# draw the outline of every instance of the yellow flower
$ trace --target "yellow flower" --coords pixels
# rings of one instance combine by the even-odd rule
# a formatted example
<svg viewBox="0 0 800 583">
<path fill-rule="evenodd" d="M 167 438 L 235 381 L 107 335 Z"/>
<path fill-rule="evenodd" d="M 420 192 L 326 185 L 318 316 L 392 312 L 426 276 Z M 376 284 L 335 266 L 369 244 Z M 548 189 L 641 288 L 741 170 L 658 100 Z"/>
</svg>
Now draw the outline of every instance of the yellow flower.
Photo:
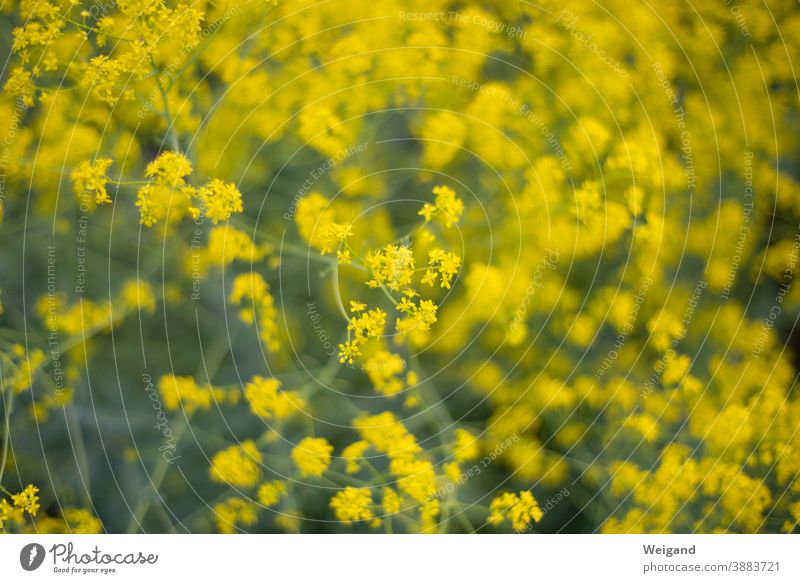
<svg viewBox="0 0 800 583">
<path fill-rule="evenodd" d="M 623 423 L 623 427 L 631 428 L 636 431 L 648 442 L 654 442 L 657 438 L 659 434 L 659 430 L 658 419 L 646 413 L 640 414 L 632 414 L 626 417 Z"/>
<path fill-rule="evenodd" d="M 518 532 L 527 529 L 532 522 L 538 522 L 543 518 L 543 513 L 530 491 L 522 491 L 519 495 L 507 492 L 495 497 L 490 504 L 490 515 L 488 520 L 490 524 L 499 525 L 505 520 L 509 520 L 513 529 Z"/>
<path fill-rule="evenodd" d="M 319 228 L 319 234 L 320 252 L 324 255 L 332 252 L 335 247 L 342 245 L 346 247 L 348 238 L 352 235 L 353 229 L 351 225 L 331 222 Z M 340 250 L 336 253 L 339 257 L 339 263 L 350 263 L 351 259 L 349 250 Z M 341 260 L 346 257 L 346 261 Z"/>
<path fill-rule="evenodd" d="M 436 476 L 432 463 L 428 460 L 403 456 L 390 455 L 390 472 L 398 477 L 398 488 L 417 502 L 423 503 L 436 493 Z"/>
<path fill-rule="evenodd" d="M 257 492 L 257 497 L 259 501 L 263 506 L 268 507 L 276 505 L 286 493 L 286 486 L 281 480 L 274 480 L 260 485 Z"/>
<path fill-rule="evenodd" d="M 101 533 L 103 529 L 101 521 L 91 513 L 88 509 L 78 508 L 66 508 L 63 513 L 63 519 L 67 526 L 67 532 L 77 534 L 97 534 Z"/>
<path fill-rule="evenodd" d="M 141 280 L 132 280 L 126 282 L 123 286 L 120 296 L 123 307 L 133 310 L 142 310 L 153 314 L 156 307 L 156 299 L 150 284 Z"/>
<path fill-rule="evenodd" d="M 213 224 L 228 220 L 232 214 L 242 212 L 243 208 L 241 193 L 234 184 L 213 178 L 200 188 L 196 188 L 188 184 L 186 180 L 193 170 L 190 162 L 184 155 L 176 152 L 165 151 L 147 166 L 145 176 L 151 179 L 151 183 L 138 189 L 136 206 L 140 209 L 141 223 L 149 227 L 166 217 L 170 223 L 181 219 L 188 212 L 196 221 L 203 215 L 210 218 Z"/>
<path fill-rule="evenodd" d="M 224 534 L 231 534 L 237 531 L 237 525 L 250 526 L 254 524 L 257 520 L 257 506 L 250 501 L 242 498 L 231 497 L 224 501 L 213 505 L 213 511 L 218 531 Z"/>
<path fill-rule="evenodd" d="M 681 339 L 685 336 L 686 332 L 685 328 L 679 316 L 664 309 L 663 311 L 649 320 L 647 324 L 648 331 L 651 333 L 650 341 L 655 348 L 661 351 L 665 351 L 669 349 L 675 340 Z"/>
<path fill-rule="evenodd" d="M 255 376 L 245 386 L 245 394 L 251 410 L 254 414 L 267 419 L 275 418 L 281 420 L 302 409 L 304 401 L 296 392 L 280 390 L 280 382 L 276 380 Z"/>
<path fill-rule="evenodd" d="M 360 356 L 361 352 L 359 346 L 360 343 L 356 341 L 347 341 L 343 344 L 339 344 L 338 348 L 339 348 L 338 358 L 340 363 L 344 364 L 345 363 L 352 365 L 356 357 Z"/>
<path fill-rule="evenodd" d="M 413 435 L 409 433 L 403 424 L 397 420 L 393 412 L 387 411 L 376 415 L 359 417 L 353 421 L 354 427 L 358 430 L 364 440 L 368 442 L 378 450 L 394 457 L 407 457 L 416 455 L 422 451 Z"/>
<path fill-rule="evenodd" d="M 338 356 L 340 363 L 345 363 L 352 364 L 355 358 L 361 354 L 361 346 L 370 338 L 374 338 L 382 336 L 386 321 L 386 313 L 382 310 L 378 308 L 352 317 L 348 323 L 348 332 L 351 338 L 343 344 L 339 344 L 339 352 Z"/>
<path fill-rule="evenodd" d="M 321 476 L 329 466 L 330 462 L 330 458 L 333 448 L 325 438 L 315 438 L 307 437 L 300 441 L 297 446 L 293 448 L 291 455 L 292 459 L 300 470 L 302 476 Z"/>
<path fill-rule="evenodd" d="M 347 487 L 338 493 L 330 500 L 330 506 L 334 509 L 337 519 L 347 524 L 358 521 L 371 521 L 375 518 L 371 507 L 373 503 L 371 492 L 368 488 L 361 488 Z"/>
<path fill-rule="evenodd" d="M 18 525 L 23 524 L 24 520 L 23 513 L 24 511 L 20 508 L 15 507 L 8 503 L 7 499 L 0 499 L 0 528 L 5 528 L 4 524 L 8 521 Z"/>
<path fill-rule="evenodd" d="M 444 463 L 443 467 L 445 476 L 452 482 L 458 484 L 461 480 L 461 469 L 457 462 Z"/>
<path fill-rule="evenodd" d="M 682 380 L 688 371 L 692 362 L 692 358 L 687 355 L 680 355 L 667 359 L 666 365 L 662 375 L 662 382 L 666 385 L 672 385 L 676 384 Z"/>
<path fill-rule="evenodd" d="M 236 446 L 232 446 L 215 454 L 212 458 L 210 472 L 212 480 L 236 486 L 246 487 L 255 485 L 259 481 L 261 474 L 260 464 L 262 457 L 253 441 L 247 440 Z"/>
<path fill-rule="evenodd" d="M 350 308 L 351 312 L 355 313 L 360 312 L 366 309 L 366 305 L 364 303 L 356 301 L 350 301 Z"/>
<path fill-rule="evenodd" d="M 17 369 L 14 374 L 9 376 L 7 383 L 13 389 L 14 393 L 18 394 L 28 389 L 32 386 L 35 376 L 45 362 L 46 358 L 44 352 L 38 349 L 32 350 L 26 353 L 23 345 L 15 344 L 12 349 L 13 359 L 16 365 Z"/>
<path fill-rule="evenodd" d="M 401 509 L 401 500 L 396 491 L 386 486 L 383 490 L 383 495 L 382 502 L 383 512 L 388 515 L 399 513 Z"/>
<path fill-rule="evenodd" d="M 148 164 L 145 173 L 146 177 L 155 179 L 159 183 L 174 187 L 185 186 L 185 178 L 192 173 L 192 166 L 188 159 L 181 153 L 170 151 L 165 151 L 158 156 L 155 160 Z"/>
<path fill-rule="evenodd" d="M 233 282 L 229 298 L 231 304 L 240 306 L 239 317 L 244 323 L 251 324 L 258 318 L 260 338 L 269 352 L 276 352 L 280 347 L 280 343 L 277 337 L 278 332 L 277 313 L 269 285 L 260 274 L 253 272 L 238 275 Z"/>
<path fill-rule="evenodd" d="M 106 175 L 107 168 L 112 164 L 112 160 L 108 158 L 100 158 L 93 161 L 83 161 L 72 171 L 71 178 L 75 192 L 79 199 L 83 201 L 84 195 L 94 195 L 94 203 L 98 205 L 112 202 L 107 192 L 106 185 L 110 180 Z"/>
<path fill-rule="evenodd" d="M 442 217 L 448 229 L 459 221 L 464 209 L 463 201 L 457 197 L 455 191 L 446 186 L 435 186 L 432 192 L 436 195 L 435 202 L 435 206 L 426 202 L 417 214 L 424 217 L 426 222 L 428 222 L 439 213 Z"/>
<path fill-rule="evenodd" d="M 472 433 L 464 429 L 460 428 L 454 431 L 454 435 L 453 454 L 456 461 L 461 462 L 467 462 L 476 459 L 480 456 L 480 445 L 478 440 Z"/>
<path fill-rule="evenodd" d="M 297 511 L 290 511 L 288 512 L 282 512 L 275 517 L 275 524 L 286 532 L 291 533 L 300 533 L 301 519 L 304 515 Z"/>
<path fill-rule="evenodd" d="M 346 473 L 351 474 L 358 472 L 360 469 L 358 462 L 369 447 L 369 442 L 363 440 L 359 440 L 349 445 L 342 450 L 341 457 L 346 461 Z"/>
<path fill-rule="evenodd" d="M 349 321 L 348 330 L 352 332 L 356 338 L 362 338 L 377 337 L 382 335 L 385 326 L 386 318 L 386 313 L 379 308 L 378 309 L 370 310 L 366 313 L 353 318 Z"/>
<path fill-rule="evenodd" d="M 389 244 L 382 250 L 368 253 L 365 259 L 366 264 L 372 274 L 372 279 L 367 282 L 369 286 L 375 288 L 383 285 L 392 290 L 398 291 L 403 287 L 409 284 L 414 273 L 415 262 L 411 248 L 405 245 L 393 245 Z"/>
<path fill-rule="evenodd" d="M 4 86 L 4 90 L 10 94 L 21 98 L 26 107 L 32 107 L 34 103 L 35 87 L 32 81 L 30 73 L 22 67 L 15 67 L 11 72 Z"/>
<path fill-rule="evenodd" d="M 377 392 L 387 396 L 391 396 L 399 392 L 405 387 L 401 376 L 406 367 L 406 363 L 400 355 L 391 353 L 387 351 L 379 351 L 365 361 L 364 368 L 373 386 Z"/>
<path fill-rule="evenodd" d="M 437 207 L 428 203 L 425 203 L 422 208 L 418 213 L 419 215 L 424 217 L 425 221 L 428 222 L 434 217 L 437 210 Z"/>
<path fill-rule="evenodd" d="M 350 250 L 337 250 L 337 263 L 344 265 L 348 265 L 352 263 L 352 256 Z"/>
<path fill-rule="evenodd" d="M 40 490 L 30 483 L 25 489 L 18 494 L 11 495 L 14 506 L 26 512 L 32 516 L 36 516 L 38 510 L 40 506 L 38 502 L 39 498 L 37 494 Z"/>
<path fill-rule="evenodd" d="M 404 297 L 396 308 L 400 311 L 408 314 L 407 318 L 398 318 L 396 321 L 396 330 L 400 335 L 413 331 L 426 332 L 430 331 L 431 327 L 437 320 L 437 316 L 438 306 L 431 300 L 420 300 L 418 306 Z"/>
<path fill-rule="evenodd" d="M 436 208 L 443 216 L 445 224 L 449 228 L 458 223 L 464 210 L 464 205 L 462 200 L 457 197 L 455 191 L 446 186 L 435 186 L 432 192 L 436 195 L 435 202 Z"/>
<path fill-rule="evenodd" d="M 218 179 L 212 179 L 209 183 L 197 191 L 197 197 L 200 202 L 205 215 L 212 220 L 213 224 L 228 220 L 232 213 L 238 213 L 243 211 L 242 196 L 238 189 L 234 184 L 224 182 Z"/>
<path fill-rule="evenodd" d="M 176 189 L 166 185 L 156 184 L 149 184 L 140 188 L 137 193 L 137 199 L 135 204 L 139 209 L 141 224 L 149 227 L 166 218 L 170 223 L 181 219 L 189 209 L 191 194 L 194 190 L 188 187 Z"/>
<path fill-rule="evenodd" d="M 440 287 L 450 289 L 452 281 L 459 269 L 461 264 L 461 258 L 455 254 L 438 248 L 429 252 L 429 261 L 425 276 L 422 281 L 432 286 L 438 277 L 440 281 Z"/>
<path fill-rule="evenodd" d="M 252 237 L 228 224 L 227 225 L 212 227 L 209 231 L 208 242 L 205 249 L 192 249 L 187 261 L 190 273 L 197 271 L 201 275 L 205 273 L 208 266 L 220 267 L 228 265 L 235 261 L 254 263 L 260 262 L 273 248 L 269 245 L 257 245 Z"/>
<path fill-rule="evenodd" d="M 158 384 L 159 390 L 164 401 L 164 405 L 167 410 L 175 410 L 182 408 L 188 414 L 201 410 L 208 410 L 214 401 L 224 401 L 227 395 L 224 390 L 208 386 L 204 387 L 199 387 L 191 376 L 177 376 L 168 374 L 161 377 Z"/>
</svg>

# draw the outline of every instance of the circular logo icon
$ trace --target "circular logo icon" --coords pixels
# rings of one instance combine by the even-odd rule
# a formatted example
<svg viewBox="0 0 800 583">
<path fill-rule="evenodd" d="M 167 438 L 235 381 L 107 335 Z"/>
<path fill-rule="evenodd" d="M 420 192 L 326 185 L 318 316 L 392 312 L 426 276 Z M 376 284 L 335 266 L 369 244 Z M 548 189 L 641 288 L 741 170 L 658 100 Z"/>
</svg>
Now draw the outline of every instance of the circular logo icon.
<svg viewBox="0 0 800 583">
<path fill-rule="evenodd" d="M 20 553 L 20 563 L 23 569 L 27 571 L 33 571 L 40 567 L 45 558 L 45 550 L 43 546 L 37 543 L 30 543 L 23 547 Z"/>
</svg>

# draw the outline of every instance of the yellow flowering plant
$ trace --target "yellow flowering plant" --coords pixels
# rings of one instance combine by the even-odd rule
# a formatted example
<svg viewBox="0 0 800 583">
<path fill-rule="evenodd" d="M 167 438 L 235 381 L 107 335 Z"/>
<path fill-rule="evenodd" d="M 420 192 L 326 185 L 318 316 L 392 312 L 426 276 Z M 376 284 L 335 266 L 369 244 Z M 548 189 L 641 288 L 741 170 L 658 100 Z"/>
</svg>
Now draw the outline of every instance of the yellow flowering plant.
<svg viewBox="0 0 800 583">
<path fill-rule="evenodd" d="M 797 60 L 800 55 L 800 14 L 792 2 L 680 5 L 636 2 L 390 0 L 375 2 L 121 0 L 106 4 L 67 0 L 13 0 L 0 6 L 5 68 L 0 79 L 0 234 L 4 250 L 0 331 L 0 532 L 351 532 L 468 533 L 601 532 L 797 532 L 800 528 L 800 403 L 797 389 L 800 226 Z"/>
</svg>

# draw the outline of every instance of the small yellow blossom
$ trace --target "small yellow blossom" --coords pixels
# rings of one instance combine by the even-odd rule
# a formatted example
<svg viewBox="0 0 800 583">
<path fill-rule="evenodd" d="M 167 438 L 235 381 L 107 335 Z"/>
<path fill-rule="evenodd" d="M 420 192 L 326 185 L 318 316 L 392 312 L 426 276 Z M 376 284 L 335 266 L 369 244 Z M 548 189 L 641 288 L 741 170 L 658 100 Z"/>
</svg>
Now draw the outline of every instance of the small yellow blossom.
<svg viewBox="0 0 800 583">
<path fill-rule="evenodd" d="M 156 299 L 150 284 L 141 280 L 133 280 L 124 283 L 120 296 L 122 305 L 127 308 L 134 310 L 140 310 L 153 313 L 156 307 Z"/>
<path fill-rule="evenodd" d="M 283 419 L 301 410 L 304 405 L 304 401 L 296 392 L 280 390 L 280 382 L 274 379 L 255 376 L 245 386 L 245 395 L 250 405 L 250 409 L 254 414 L 267 419 Z"/>
<path fill-rule="evenodd" d="M 401 509 L 401 500 L 396 491 L 386 486 L 383 490 L 382 504 L 383 512 L 388 515 L 399 513 Z"/>
<path fill-rule="evenodd" d="M 212 458 L 210 472 L 211 477 L 214 481 L 236 486 L 248 487 L 253 486 L 259 481 L 261 474 L 260 464 L 262 457 L 253 441 L 247 440 L 236 446 L 232 446 L 215 454 Z"/>
<path fill-rule="evenodd" d="M 371 507 L 373 503 L 371 491 L 367 488 L 361 488 L 347 487 L 338 493 L 330 500 L 330 506 L 334 509 L 337 519 L 346 524 L 350 524 L 357 521 L 371 521 L 375 518 Z"/>
<path fill-rule="evenodd" d="M 543 513 L 530 491 L 522 491 L 519 495 L 507 492 L 495 497 L 490 504 L 490 515 L 488 520 L 490 524 L 497 525 L 508 519 L 513 529 L 518 532 L 527 529 L 531 523 L 539 522 L 543 518 Z"/>
<path fill-rule="evenodd" d="M 213 513 L 217 526 L 218 532 L 225 534 L 232 534 L 237 531 L 237 526 L 241 525 L 245 527 L 251 526 L 257 522 L 257 506 L 248 500 L 235 497 L 231 497 L 224 501 L 213 505 Z"/>
<path fill-rule="evenodd" d="M 268 507 L 276 505 L 282 497 L 286 495 L 286 485 L 281 480 L 274 480 L 260 485 L 257 491 L 257 496 L 258 500 L 263 506 Z"/>
<path fill-rule="evenodd" d="M 279 348 L 277 314 L 269 285 L 260 274 L 253 272 L 238 275 L 233 282 L 229 298 L 231 304 L 240 306 L 239 316 L 242 321 L 248 324 L 254 323 L 258 319 L 260 338 L 269 352 L 276 352 Z"/>
<path fill-rule="evenodd" d="M 392 290 L 398 291 L 403 287 L 409 284 L 414 273 L 415 262 L 411 248 L 405 245 L 393 245 L 389 244 L 382 250 L 368 253 L 365 260 L 372 274 L 372 279 L 366 283 L 371 287 L 378 287 L 382 285 Z"/>
<path fill-rule="evenodd" d="M 39 506 L 39 498 L 37 494 L 40 490 L 30 483 L 24 490 L 17 494 L 12 495 L 12 501 L 14 506 L 26 512 L 32 516 L 36 516 Z"/>
<path fill-rule="evenodd" d="M 242 196 L 237 187 L 233 184 L 224 182 L 218 179 L 212 179 L 209 183 L 201 188 L 197 192 L 197 197 L 206 216 L 211 219 L 214 225 L 221 221 L 227 221 L 230 217 L 232 213 L 239 213 L 243 211 Z"/>
<path fill-rule="evenodd" d="M 192 173 L 192 166 L 188 159 L 181 153 L 170 151 L 166 151 L 161 154 L 147 166 L 145 173 L 146 177 L 154 179 L 156 182 L 165 184 L 173 187 L 177 187 L 185 185 L 185 178 Z"/>
<path fill-rule="evenodd" d="M 477 459 L 480 455 L 480 444 L 476 437 L 466 429 L 459 428 L 454 431 L 453 455 L 457 462 L 467 462 Z"/>
<path fill-rule="evenodd" d="M 360 469 L 358 462 L 370 445 L 366 440 L 359 440 L 349 445 L 342 450 L 341 457 L 346 463 L 346 473 L 351 474 L 358 472 Z"/>
<path fill-rule="evenodd" d="M 109 181 L 106 172 L 113 162 L 110 158 L 100 158 L 93 161 L 85 161 L 80 163 L 71 173 L 71 177 L 76 195 L 82 202 L 85 195 L 94 195 L 94 204 L 100 205 L 112 202 L 107 192 L 106 185 Z"/>
<path fill-rule="evenodd" d="M 457 197 L 455 191 L 446 186 L 435 186 L 432 192 L 436 195 L 435 202 L 435 206 L 426 203 L 418 214 L 424 217 L 427 222 L 431 220 L 433 216 L 439 213 L 443 216 L 443 220 L 448 228 L 459 222 L 461 216 L 464 210 L 464 205 L 462 200 Z"/>
<path fill-rule="evenodd" d="M 168 410 L 176 410 L 181 408 L 188 414 L 201 410 L 208 410 L 214 402 L 226 401 L 227 391 L 208 386 L 204 387 L 197 385 L 193 378 L 188 376 L 163 375 L 159 380 L 158 387 L 164 401 L 164 407 Z"/>
<path fill-rule="evenodd" d="M 387 396 L 392 396 L 399 392 L 404 388 L 404 384 L 401 375 L 406 368 L 406 364 L 404 360 L 400 355 L 384 351 L 379 351 L 365 361 L 364 368 L 373 386 L 377 392 Z"/>
</svg>

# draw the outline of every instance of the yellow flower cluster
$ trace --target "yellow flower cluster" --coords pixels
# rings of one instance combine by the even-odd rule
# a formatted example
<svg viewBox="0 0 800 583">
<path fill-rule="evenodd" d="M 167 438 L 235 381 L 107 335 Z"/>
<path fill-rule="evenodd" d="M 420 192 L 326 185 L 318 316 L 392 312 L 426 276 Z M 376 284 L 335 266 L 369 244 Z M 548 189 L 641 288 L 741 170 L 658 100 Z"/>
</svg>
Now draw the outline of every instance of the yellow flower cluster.
<svg viewBox="0 0 800 583">
<path fill-rule="evenodd" d="M 453 456 L 457 462 L 467 462 L 478 458 L 481 452 L 480 443 L 476 436 L 466 429 L 458 428 L 454 430 Z"/>
<path fill-rule="evenodd" d="M 210 475 L 214 481 L 231 485 L 245 487 L 253 486 L 260 480 L 262 457 L 254 441 L 248 440 L 239 445 L 230 447 L 215 454 L 211 461 Z"/>
<path fill-rule="evenodd" d="M 346 524 L 351 524 L 358 521 L 368 521 L 372 523 L 372 526 L 380 526 L 380 520 L 375 519 L 372 509 L 373 502 L 371 491 L 367 488 L 361 488 L 347 487 L 338 493 L 330 500 L 330 505 L 333 509 L 338 520 Z"/>
<path fill-rule="evenodd" d="M 40 507 L 39 490 L 36 486 L 30 484 L 17 494 L 11 494 L 11 503 L 4 497 L 0 497 L 0 532 L 7 533 L 11 532 L 49 534 L 95 534 L 102 531 L 102 526 L 99 520 L 88 510 L 79 508 L 64 508 L 62 518 L 58 518 L 39 514 Z M 26 525 L 25 518 L 26 513 L 32 520 L 32 524 Z"/>
<path fill-rule="evenodd" d="M 280 390 L 280 382 L 276 380 L 255 376 L 245 386 L 244 391 L 252 413 L 265 419 L 272 419 L 281 420 L 304 409 L 304 400 L 294 391 L 286 391 Z"/>
<path fill-rule="evenodd" d="M 329 444 L 327 440 L 323 438 L 317 438 L 307 437 L 302 440 L 292 449 L 291 458 L 299 469 L 302 476 L 321 476 L 328 468 L 333 450 L 333 446 Z"/>
<path fill-rule="evenodd" d="M 436 491 L 436 476 L 433 465 L 426 457 L 416 439 L 392 413 L 388 411 L 374 416 L 362 416 L 353 420 L 353 424 L 358 430 L 362 439 L 347 447 L 341 456 L 347 459 L 349 471 L 357 468 L 356 459 L 362 458 L 368 447 L 386 456 L 389 462 L 389 471 L 396 480 L 398 490 L 417 503 L 420 532 L 433 532 L 440 509 L 440 502 L 434 495 Z M 390 505 L 395 513 L 399 511 L 400 499 L 393 492 L 394 500 Z"/>
<path fill-rule="evenodd" d="M 210 268 L 221 268 L 229 265 L 236 261 L 252 264 L 260 262 L 273 251 L 273 247 L 269 244 L 257 244 L 245 233 L 228 224 L 213 227 L 209 230 L 208 239 L 204 248 L 191 250 L 187 253 L 185 261 L 186 270 L 188 274 L 201 276 L 206 274 Z"/>
<path fill-rule="evenodd" d="M 243 209 L 241 194 L 235 185 L 214 178 L 198 189 L 186 183 L 186 179 L 193 171 L 192 165 L 184 155 L 176 152 L 165 151 L 147 166 L 145 176 L 151 180 L 138 190 L 136 205 L 139 209 L 142 224 L 149 227 L 166 218 L 168 223 L 177 222 L 188 212 L 194 220 L 198 220 L 201 216 L 210 218 L 213 224 L 228 220 L 233 213 L 240 213 Z"/>
<path fill-rule="evenodd" d="M 287 492 L 285 484 L 277 479 L 260 485 L 257 491 L 257 495 L 258 501 L 265 507 L 275 506 Z"/>
<path fill-rule="evenodd" d="M 494 498 L 490 505 L 490 514 L 488 520 L 489 524 L 498 525 L 505 520 L 509 520 L 514 531 L 521 531 L 526 529 L 533 523 L 539 522 L 543 518 L 543 513 L 530 491 L 523 491 L 518 494 L 510 492 L 506 492 Z"/>
<path fill-rule="evenodd" d="M 101 158 L 93 161 L 85 161 L 80 164 L 72 171 L 71 178 L 73 182 L 75 192 L 79 200 L 83 200 L 86 195 L 94 196 L 94 204 L 99 205 L 112 202 L 107 192 L 106 186 L 109 180 L 105 173 L 114 161 L 108 158 Z"/>
<path fill-rule="evenodd" d="M 0 499 L 0 528 L 5 529 L 5 522 L 10 521 L 19 526 L 24 523 L 23 514 L 26 513 L 32 517 L 35 517 L 39 508 L 39 498 L 37 494 L 40 490 L 30 483 L 27 487 L 17 494 L 11 496 L 12 502 L 10 505 L 5 498 Z"/>
<path fill-rule="evenodd" d="M 212 404 L 217 404 L 230 402 L 235 404 L 238 400 L 238 392 L 209 386 L 199 386 L 191 376 L 179 376 L 168 374 L 161 377 L 158 383 L 158 387 L 166 409 L 171 411 L 182 409 L 187 415 L 200 411 L 208 410 Z"/>
<path fill-rule="evenodd" d="M 255 524 L 258 518 L 256 505 L 245 499 L 236 497 L 232 497 L 218 503 L 213 506 L 213 512 L 218 532 L 225 534 L 232 534 L 237 532 L 237 526 L 249 527 Z"/>
<path fill-rule="evenodd" d="M 455 191 L 446 186 L 438 186 L 433 189 L 433 193 L 436 195 L 434 206 L 426 202 L 418 214 L 424 217 L 426 222 L 432 220 L 435 216 L 439 216 L 443 217 L 443 221 L 447 228 L 451 228 L 454 224 L 458 223 L 464 210 L 464 205 L 462 200 L 457 197 Z"/>
<path fill-rule="evenodd" d="M 278 336 L 277 314 L 269 286 L 260 274 L 253 272 L 241 274 L 234 279 L 229 297 L 229 303 L 240 306 L 239 316 L 242 321 L 248 324 L 258 323 L 260 338 L 265 348 L 271 352 L 277 351 L 280 347 Z"/>
<path fill-rule="evenodd" d="M 9 385 L 14 393 L 20 393 L 27 390 L 32 386 L 34 379 L 36 373 L 44 363 L 46 359 L 45 354 L 40 350 L 36 349 L 30 352 L 26 352 L 25 347 L 20 344 L 14 344 L 11 349 L 7 354 L 2 354 L 3 360 L 10 364 L 10 369 L 13 373 L 8 376 L 3 385 L 3 389 Z"/>
<path fill-rule="evenodd" d="M 68 507 L 63 509 L 62 517 L 58 518 L 49 516 L 37 517 L 35 528 L 35 532 L 42 534 L 99 534 L 103 532 L 103 526 L 99 519 L 92 514 L 89 510 L 81 508 L 72 508 Z"/>
<path fill-rule="evenodd" d="M 376 391 L 387 396 L 391 396 L 401 391 L 406 386 L 400 377 L 406 369 L 406 363 L 399 355 L 384 351 L 379 351 L 371 356 L 365 361 L 364 368 L 372 384 Z"/>
<path fill-rule="evenodd" d="M 440 287 L 450 289 L 452 281 L 461 266 L 461 258 L 451 252 L 446 252 L 441 249 L 435 249 L 429 252 L 429 256 L 428 265 L 422 282 L 433 286 L 438 279 Z"/>
<path fill-rule="evenodd" d="M 399 291 L 410 284 L 414 275 L 415 261 L 411 247 L 404 245 L 389 245 L 381 250 L 370 252 L 366 255 L 365 261 L 373 276 L 366 284 L 374 288 L 384 286 L 391 290 Z"/>
<path fill-rule="evenodd" d="M 348 334 L 348 340 L 344 343 L 339 345 L 339 362 L 344 363 L 353 364 L 356 357 L 361 356 L 361 347 L 371 338 L 380 338 L 383 334 L 386 322 L 386 314 L 382 309 L 378 308 L 350 318 L 347 326 Z M 361 307 L 357 305 L 357 311 Z"/>
</svg>

